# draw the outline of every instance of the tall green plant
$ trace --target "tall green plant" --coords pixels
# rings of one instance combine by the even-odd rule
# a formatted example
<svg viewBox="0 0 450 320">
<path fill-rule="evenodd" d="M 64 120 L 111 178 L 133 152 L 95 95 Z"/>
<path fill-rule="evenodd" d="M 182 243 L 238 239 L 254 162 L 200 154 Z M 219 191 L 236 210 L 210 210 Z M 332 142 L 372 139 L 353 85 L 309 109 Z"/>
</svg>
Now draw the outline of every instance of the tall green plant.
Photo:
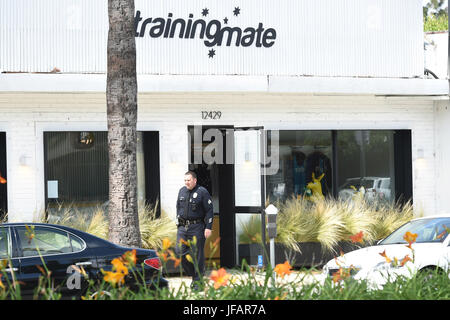
<svg viewBox="0 0 450 320">
<path fill-rule="evenodd" d="M 91 211 L 82 211 L 73 206 L 73 204 L 67 205 L 60 204 L 58 207 L 54 208 L 51 214 L 46 214 L 47 218 L 42 218 L 40 222 L 51 223 L 68 226 L 94 235 L 104 239 L 108 239 L 108 224 L 107 213 L 103 207 L 97 207 Z M 158 201 L 155 204 L 141 205 L 139 211 L 139 226 L 141 234 L 142 248 L 159 249 L 164 238 L 168 238 L 174 242 L 176 238 L 176 224 L 162 209 L 160 217 L 157 217 Z"/>
<path fill-rule="evenodd" d="M 339 241 L 350 241 L 350 237 L 362 231 L 365 241 L 370 243 L 383 238 L 391 233 L 400 226 L 414 218 L 415 216 L 411 203 L 401 204 L 393 204 L 367 203 L 362 196 L 345 201 L 328 198 L 321 201 L 313 202 L 302 199 L 292 198 L 278 205 L 280 209 L 277 219 L 277 241 L 292 249 L 299 251 L 298 242 L 319 242 L 325 250 L 334 251 Z"/>
<path fill-rule="evenodd" d="M 158 201 L 155 205 L 148 205 L 142 206 L 139 210 L 139 219 L 141 235 L 142 245 L 144 248 L 161 249 L 163 239 L 167 238 L 174 242 L 176 241 L 176 237 L 177 231 L 175 222 L 162 210 L 161 212 L 161 216 L 157 218 Z"/>
</svg>

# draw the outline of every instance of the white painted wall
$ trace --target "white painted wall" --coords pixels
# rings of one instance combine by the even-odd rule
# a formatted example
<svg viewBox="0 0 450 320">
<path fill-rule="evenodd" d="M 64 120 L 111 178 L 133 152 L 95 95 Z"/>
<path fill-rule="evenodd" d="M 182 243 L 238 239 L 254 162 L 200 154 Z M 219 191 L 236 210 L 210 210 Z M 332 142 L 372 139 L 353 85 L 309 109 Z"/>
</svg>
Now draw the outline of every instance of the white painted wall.
<svg viewBox="0 0 450 320">
<path fill-rule="evenodd" d="M 160 134 L 161 190 L 161 205 L 171 216 L 175 217 L 175 200 L 179 189 L 183 184 L 183 175 L 188 167 L 187 125 L 208 125 L 263 126 L 268 129 L 295 129 L 299 130 L 322 129 L 412 129 L 412 158 L 416 161 L 418 149 L 424 149 L 424 165 L 418 166 L 414 162 L 413 191 L 416 208 L 423 208 L 426 216 L 442 211 L 450 206 L 445 190 L 450 188 L 449 169 L 443 172 L 437 168 L 447 166 L 450 150 L 444 144 L 448 141 L 450 134 L 447 124 L 450 117 L 448 110 L 440 103 L 437 109 L 431 97 L 338 96 L 261 93 L 147 93 L 138 95 L 138 130 L 158 130 Z M 11 220 L 30 220 L 42 209 L 44 201 L 43 150 L 42 143 L 43 132 L 53 130 L 106 130 L 106 105 L 104 93 L 4 93 L 0 94 L 0 111 L 2 115 L 0 130 L 6 131 L 8 160 L 8 201 Z M 219 120 L 201 120 L 201 111 L 205 110 L 221 110 L 223 117 Z M 27 168 L 22 168 L 18 161 L 23 154 L 27 157 Z M 442 130 L 446 135 L 438 135 Z"/>
<path fill-rule="evenodd" d="M 435 108 L 435 147 L 434 145 L 436 160 L 435 176 L 436 202 L 437 204 L 436 213 L 450 213 L 450 207 L 449 185 L 450 177 L 450 102 L 445 100 L 436 103 Z"/>
</svg>

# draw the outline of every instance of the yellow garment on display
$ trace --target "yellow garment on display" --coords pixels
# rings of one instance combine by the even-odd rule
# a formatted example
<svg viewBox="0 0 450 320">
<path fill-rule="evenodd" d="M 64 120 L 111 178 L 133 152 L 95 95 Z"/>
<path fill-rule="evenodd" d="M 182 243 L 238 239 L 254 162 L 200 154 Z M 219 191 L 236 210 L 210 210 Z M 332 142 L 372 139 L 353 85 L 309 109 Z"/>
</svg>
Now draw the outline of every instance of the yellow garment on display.
<svg viewBox="0 0 450 320">
<path fill-rule="evenodd" d="M 316 178 L 314 173 L 312 173 L 312 179 L 313 181 L 308 183 L 307 186 L 312 192 L 312 197 L 311 195 L 310 200 L 314 201 L 319 200 L 323 200 L 324 198 L 324 194 L 323 196 L 321 181 L 323 178 L 325 174 L 323 173 L 317 178 Z"/>
</svg>

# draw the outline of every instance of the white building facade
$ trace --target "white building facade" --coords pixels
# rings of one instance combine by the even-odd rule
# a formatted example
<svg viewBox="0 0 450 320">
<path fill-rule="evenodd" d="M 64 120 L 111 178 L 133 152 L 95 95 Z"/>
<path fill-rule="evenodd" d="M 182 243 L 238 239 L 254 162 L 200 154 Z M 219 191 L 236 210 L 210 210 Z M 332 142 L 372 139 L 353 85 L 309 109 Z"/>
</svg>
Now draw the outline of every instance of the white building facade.
<svg viewBox="0 0 450 320">
<path fill-rule="evenodd" d="M 303 194 L 313 172 L 323 176 L 323 194 L 340 197 L 348 184 L 358 184 L 391 201 L 412 199 L 415 208 L 428 216 L 450 211 L 450 200 L 446 192 L 450 187 L 450 132 L 449 87 L 448 78 L 430 79 L 424 76 L 424 43 L 421 0 L 356 0 L 276 1 L 268 0 L 224 1 L 174 0 L 155 2 L 135 0 L 138 86 L 138 131 L 142 132 L 140 177 L 142 199 L 152 202 L 157 198 L 165 212 L 174 218 L 177 195 L 187 169 L 195 169 L 214 195 L 222 239 L 236 239 L 238 221 L 246 214 L 258 214 L 264 198 L 282 199 Z M 28 1 L 6 0 L 0 3 L 0 110 L 0 171 L 7 181 L 3 188 L 3 205 L 10 221 L 32 221 L 50 206 L 63 202 L 85 203 L 104 202 L 105 167 L 104 148 L 80 145 L 92 138 L 94 144 L 106 140 L 106 81 L 107 5 L 105 1 L 69 0 Z M 194 133 L 201 126 L 203 152 L 211 144 L 205 133 L 211 128 L 224 134 L 225 153 L 230 161 L 222 163 L 194 163 L 198 151 Z M 270 165 L 278 170 L 269 174 L 259 167 L 248 164 L 258 162 L 259 150 L 268 155 L 271 146 L 276 146 L 277 156 Z M 258 139 L 258 134 L 270 137 L 270 142 Z M 385 191 L 381 191 L 383 181 L 389 181 Z M 232 144 L 225 142 L 229 133 Z M 90 148 L 91 155 L 81 155 Z"/>
</svg>

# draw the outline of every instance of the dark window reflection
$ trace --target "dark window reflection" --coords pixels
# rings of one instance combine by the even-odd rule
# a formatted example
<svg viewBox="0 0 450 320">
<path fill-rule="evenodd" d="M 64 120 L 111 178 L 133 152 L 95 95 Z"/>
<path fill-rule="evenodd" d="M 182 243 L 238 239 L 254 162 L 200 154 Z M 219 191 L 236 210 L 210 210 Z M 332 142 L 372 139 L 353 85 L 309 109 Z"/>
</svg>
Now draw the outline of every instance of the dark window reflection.
<svg viewBox="0 0 450 320">
<path fill-rule="evenodd" d="M 45 146 L 45 155 L 46 183 L 48 203 L 50 208 L 62 205 L 75 208 L 79 207 L 82 208 L 94 207 L 105 203 L 108 199 L 108 163 L 107 132 L 47 132 L 44 134 Z"/>
<path fill-rule="evenodd" d="M 332 140 L 331 131 L 280 131 L 279 138 L 279 169 L 277 174 L 266 176 L 267 186 L 267 192 L 270 199 L 275 200 L 284 200 L 292 195 L 296 197 L 307 196 L 311 196 L 311 190 L 318 195 L 325 196 L 331 195 L 332 191 Z"/>
<path fill-rule="evenodd" d="M 394 200 L 395 183 L 394 158 L 394 148 L 393 131 L 372 131 L 350 130 L 337 132 L 338 193 L 339 198 L 344 200 L 351 199 L 357 191 L 363 193 L 365 199 L 370 202 L 379 201 L 390 201 Z"/>
<path fill-rule="evenodd" d="M 279 171 L 274 175 L 267 175 L 266 180 L 267 195 L 271 201 L 285 200 L 289 197 L 308 197 L 316 195 L 320 197 L 335 196 L 344 200 L 352 199 L 358 192 L 369 202 L 379 201 L 388 202 L 395 201 L 395 171 L 394 130 L 365 130 L 315 131 L 288 130 L 279 132 Z M 268 145 L 272 144 L 270 132 L 268 136 Z M 334 164 L 337 168 L 332 168 Z"/>
</svg>

